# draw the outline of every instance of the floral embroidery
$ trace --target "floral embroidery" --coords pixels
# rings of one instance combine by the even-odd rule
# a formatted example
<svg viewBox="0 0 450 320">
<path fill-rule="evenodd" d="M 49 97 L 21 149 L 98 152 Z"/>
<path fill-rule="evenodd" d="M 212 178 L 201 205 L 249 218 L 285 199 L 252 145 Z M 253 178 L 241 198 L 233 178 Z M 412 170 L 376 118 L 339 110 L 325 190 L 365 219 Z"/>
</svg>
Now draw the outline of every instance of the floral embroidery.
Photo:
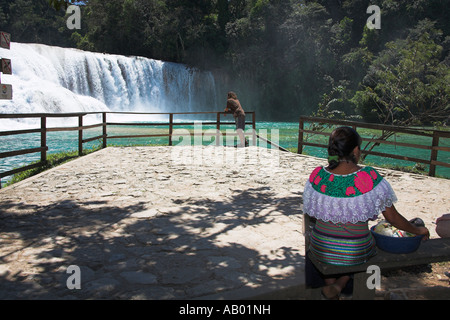
<svg viewBox="0 0 450 320">
<path fill-rule="evenodd" d="M 372 167 L 364 167 L 358 171 L 347 175 L 332 174 L 323 167 L 314 170 L 306 184 L 303 194 L 303 212 L 318 219 L 335 223 L 353 223 L 362 222 L 375 218 L 388 207 L 391 207 L 397 199 L 389 183 Z"/>
<path fill-rule="evenodd" d="M 317 167 L 311 174 L 309 178 L 309 181 L 312 183 L 319 172 L 320 170 L 321 172 L 322 167 Z"/>
<path fill-rule="evenodd" d="M 354 173 L 345 175 L 333 174 L 329 172 L 323 167 L 318 167 L 314 169 L 309 178 L 312 187 L 318 192 L 325 195 L 333 197 L 345 198 L 358 196 L 369 192 L 375 188 L 383 179 L 373 167 L 365 167 Z"/>
<path fill-rule="evenodd" d="M 351 187 L 347 187 L 345 195 L 346 194 L 348 196 L 356 194 L 355 193 L 355 191 L 354 187 L 350 186 Z"/>
<path fill-rule="evenodd" d="M 319 177 L 318 175 L 314 180 L 314 184 L 317 185 L 320 183 L 321 179 L 320 175 Z"/>
<path fill-rule="evenodd" d="M 315 185 L 307 182 L 303 194 L 303 212 L 311 216 L 324 221 L 329 221 L 335 223 L 353 223 L 364 222 L 370 219 L 374 219 L 388 207 L 391 207 L 397 198 L 389 183 L 385 179 L 381 179 L 373 190 L 364 194 L 345 196 L 346 187 L 343 191 L 344 197 L 335 197 L 327 195 L 332 188 L 331 185 L 326 185 L 322 184 L 325 188 L 326 193 L 319 192 L 322 187 L 317 190 Z M 352 189 L 358 194 L 360 192 L 355 188 Z M 339 175 L 335 177 L 338 179 Z"/>
<path fill-rule="evenodd" d="M 373 170 L 371 170 L 370 173 L 371 177 L 372 175 L 373 180 L 376 180 L 377 178 L 377 173 Z"/>
<path fill-rule="evenodd" d="M 363 194 L 373 189 L 373 181 L 371 175 L 364 171 L 359 171 L 356 176 L 355 179 L 355 187 Z"/>
</svg>

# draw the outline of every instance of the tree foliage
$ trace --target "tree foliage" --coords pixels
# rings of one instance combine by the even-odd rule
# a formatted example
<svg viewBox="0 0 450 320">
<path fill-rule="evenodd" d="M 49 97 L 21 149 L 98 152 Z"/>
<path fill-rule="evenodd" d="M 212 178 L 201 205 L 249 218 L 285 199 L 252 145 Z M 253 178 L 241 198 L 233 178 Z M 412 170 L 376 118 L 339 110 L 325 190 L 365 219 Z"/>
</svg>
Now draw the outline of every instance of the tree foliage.
<svg viewBox="0 0 450 320">
<path fill-rule="evenodd" d="M 0 3 L 0 28 L 13 34 L 13 40 L 20 42 L 37 42 L 55 45 L 76 47 L 86 50 L 127 55 L 138 55 L 156 59 L 183 63 L 213 71 L 223 83 L 223 88 L 236 90 L 245 107 L 256 110 L 259 117 L 275 120 L 294 120 L 298 115 L 329 112 L 335 115 L 360 115 L 366 120 L 395 124 L 417 124 L 444 123 L 448 116 L 448 102 L 450 25 L 448 21 L 450 0 L 196 0 L 100 0 L 78 1 L 82 11 L 82 30 L 67 30 L 65 8 L 75 1 L 63 0 L 5 0 Z M 368 5 L 378 5 L 381 9 L 381 30 L 372 30 L 365 27 L 368 16 L 366 12 Z"/>
<path fill-rule="evenodd" d="M 353 100 L 359 112 L 367 118 L 377 116 L 379 121 L 386 124 L 401 125 L 420 125 L 445 121 L 450 116 L 450 69 L 448 63 L 443 58 L 444 49 L 443 45 L 442 32 L 434 28 L 434 23 L 428 20 L 424 20 L 419 22 L 416 28 L 412 29 L 406 39 L 400 39 L 385 44 L 386 49 L 381 52 L 370 66 L 363 81 L 362 90 L 357 91 Z"/>
</svg>

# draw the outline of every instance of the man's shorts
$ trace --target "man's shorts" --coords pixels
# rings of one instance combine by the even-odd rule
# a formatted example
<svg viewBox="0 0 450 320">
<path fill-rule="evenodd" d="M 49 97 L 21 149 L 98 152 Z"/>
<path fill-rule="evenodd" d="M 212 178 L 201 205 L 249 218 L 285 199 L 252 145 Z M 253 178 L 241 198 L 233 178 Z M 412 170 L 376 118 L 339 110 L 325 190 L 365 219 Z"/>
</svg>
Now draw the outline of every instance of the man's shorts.
<svg viewBox="0 0 450 320">
<path fill-rule="evenodd" d="M 244 132 L 245 128 L 245 116 L 236 117 L 235 119 L 236 125 L 236 130 L 238 129 L 242 129 Z"/>
</svg>

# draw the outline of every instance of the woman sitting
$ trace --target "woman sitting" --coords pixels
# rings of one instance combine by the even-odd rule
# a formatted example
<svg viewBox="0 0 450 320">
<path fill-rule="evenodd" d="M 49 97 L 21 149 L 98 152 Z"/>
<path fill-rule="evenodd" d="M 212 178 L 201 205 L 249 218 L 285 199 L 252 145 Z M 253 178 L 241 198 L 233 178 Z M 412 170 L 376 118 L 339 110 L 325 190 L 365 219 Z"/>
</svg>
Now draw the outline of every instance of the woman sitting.
<svg viewBox="0 0 450 320">
<path fill-rule="evenodd" d="M 398 213 L 394 205 L 397 200 L 396 196 L 389 183 L 372 167 L 362 167 L 358 165 L 361 153 L 360 147 L 362 140 L 358 133 L 350 127 L 341 127 L 334 130 L 330 136 L 328 150 L 328 167 L 317 167 L 311 174 L 305 186 L 303 196 L 303 212 L 316 219 L 316 223 L 311 233 L 309 252 L 319 261 L 333 265 L 350 266 L 364 263 L 371 257 L 376 254 L 375 242 L 368 227 L 368 221 L 376 219 L 381 211 L 387 221 L 399 229 L 429 238 L 428 228 L 415 226 Z M 337 299 L 351 277 L 349 274 L 338 277 L 323 278 L 325 285 L 321 292 L 326 299 Z"/>
</svg>

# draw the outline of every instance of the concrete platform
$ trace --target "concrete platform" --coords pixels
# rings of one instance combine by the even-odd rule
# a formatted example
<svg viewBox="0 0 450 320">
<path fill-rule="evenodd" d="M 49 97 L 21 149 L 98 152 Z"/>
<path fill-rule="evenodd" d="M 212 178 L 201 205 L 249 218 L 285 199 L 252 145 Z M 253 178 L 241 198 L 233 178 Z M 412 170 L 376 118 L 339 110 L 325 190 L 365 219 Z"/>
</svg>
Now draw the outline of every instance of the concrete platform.
<svg viewBox="0 0 450 320">
<path fill-rule="evenodd" d="M 70 162 L 11 186 L 0 190 L 0 299 L 253 299 L 301 299 L 304 280 L 304 243 L 302 231 L 301 198 L 305 180 L 314 167 L 323 164 L 323 159 L 252 147 L 242 149 L 210 147 L 142 147 L 108 148 Z M 72 265 L 80 268 L 80 278 L 68 269 Z M 80 284 L 80 289 L 69 287 Z"/>
<path fill-rule="evenodd" d="M 317 166 L 326 164 L 324 159 L 255 147 L 241 149 L 211 146 L 203 147 L 178 146 L 174 147 L 138 147 L 108 148 L 78 159 L 0 190 L 0 299 L 105 299 L 202 300 L 241 299 L 304 299 L 304 243 L 301 206 L 303 187 L 311 171 Z M 450 212 L 450 201 L 446 190 L 450 190 L 450 180 L 378 168 L 379 172 L 390 182 L 399 200 L 395 207 L 408 219 L 420 216 L 428 227 L 432 238 L 438 237 L 432 223 L 441 215 Z M 77 268 L 74 274 L 70 266 Z"/>
</svg>

